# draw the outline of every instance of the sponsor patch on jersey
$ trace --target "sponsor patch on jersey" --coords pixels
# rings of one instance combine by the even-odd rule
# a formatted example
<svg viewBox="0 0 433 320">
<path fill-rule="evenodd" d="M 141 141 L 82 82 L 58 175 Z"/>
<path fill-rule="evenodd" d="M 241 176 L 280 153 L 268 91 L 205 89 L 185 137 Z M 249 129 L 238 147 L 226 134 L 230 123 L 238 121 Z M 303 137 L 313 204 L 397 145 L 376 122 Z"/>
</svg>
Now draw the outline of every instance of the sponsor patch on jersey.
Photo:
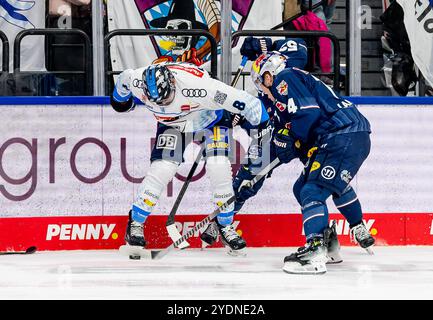
<svg viewBox="0 0 433 320">
<path fill-rule="evenodd" d="M 219 91 L 217 89 L 216 95 L 215 93 L 214 101 L 218 104 L 223 105 L 225 102 L 227 98 L 227 94 Z"/>
<path fill-rule="evenodd" d="M 287 107 L 287 105 L 278 101 L 277 101 L 275 105 L 277 109 L 281 112 L 283 112 Z"/>
<path fill-rule="evenodd" d="M 193 98 L 203 98 L 207 96 L 207 91 L 204 89 L 184 89 L 182 90 L 182 94 L 184 97 Z"/>
<path fill-rule="evenodd" d="M 311 167 L 310 172 L 312 172 L 319 169 L 321 166 L 322 165 L 318 162 L 317 161 L 313 162 L 313 163 Z"/>
<path fill-rule="evenodd" d="M 288 93 L 288 85 L 284 80 L 280 82 L 276 88 L 279 94 L 282 95 L 287 95 Z"/>
<path fill-rule="evenodd" d="M 329 180 L 333 179 L 335 177 L 336 173 L 335 169 L 331 166 L 327 166 L 323 168 L 321 172 L 321 175 L 324 179 Z"/>
<path fill-rule="evenodd" d="M 310 158 L 311 158 L 315 151 L 318 150 L 318 147 L 314 147 L 310 149 L 309 150 L 307 154 L 307 157 Z"/>
<path fill-rule="evenodd" d="M 133 87 L 139 88 L 143 88 L 143 86 L 144 82 L 142 80 L 135 78 L 132 82 Z"/>
<path fill-rule="evenodd" d="M 175 150 L 177 143 L 177 136 L 175 135 L 166 134 L 162 134 L 158 136 L 157 147 L 157 149 L 162 149 Z"/>
</svg>

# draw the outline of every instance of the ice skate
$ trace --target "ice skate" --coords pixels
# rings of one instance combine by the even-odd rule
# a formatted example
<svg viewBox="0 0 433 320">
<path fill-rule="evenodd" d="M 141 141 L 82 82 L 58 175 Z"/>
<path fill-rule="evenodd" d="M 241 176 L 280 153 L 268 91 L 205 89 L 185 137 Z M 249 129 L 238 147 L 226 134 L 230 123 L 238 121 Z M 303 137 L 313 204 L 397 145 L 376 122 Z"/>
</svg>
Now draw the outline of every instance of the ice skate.
<svg viewBox="0 0 433 320">
<path fill-rule="evenodd" d="M 328 264 L 332 264 L 341 263 L 343 260 L 340 254 L 340 250 L 341 248 L 337 235 L 336 228 L 336 224 L 334 220 L 332 224 L 332 225 L 324 230 L 324 242 L 327 248 Z"/>
<path fill-rule="evenodd" d="M 146 256 L 147 252 L 144 248 L 146 244 L 144 237 L 144 224 L 139 223 L 133 220 L 131 216 L 133 211 L 130 211 L 125 236 L 126 245 L 120 247 L 119 250 L 123 253 L 127 255 L 129 251 L 129 258 L 132 259 L 137 260 L 144 256 Z"/>
<path fill-rule="evenodd" d="M 314 238 L 307 242 L 305 246 L 300 248 L 294 253 L 284 258 L 284 262 L 283 271 L 292 274 L 322 274 L 327 271 L 326 264 L 328 260 L 327 254 L 327 250 L 325 245 L 323 239 L 319 238 Z"/>
<path fill-rule="evenodd" d="M 218 229 L 216 222 L 212 221 L 208 224 L 208 225 L 206 229 L 201 233 L 200 237 L 202 241 L 202 248 L 204 248 L 213 244 L 217 241 L 219 232 Z"/>
<path fill-rule="evenodd" d="M 233 225 L 229 225 L 225 226 L 216 223 L 218 229 L 221 236 L 221 239 L 223 243 L 228 250 L 228 255 L 239 256 L 246 256 L 246 244 L 245 240 L 241 237 L 239 235 L 234 228 Z"/>
<path fill-rule="evenodd" d="M 374 254 L 372 250 L 372 246 L 374 245 L 375 241 L 366 227 L 363 222 L 362 222 L 350 228 L 350 238 L 353 242 L 358 244 L 363 248 L 370 254 Z"/>
</svg>

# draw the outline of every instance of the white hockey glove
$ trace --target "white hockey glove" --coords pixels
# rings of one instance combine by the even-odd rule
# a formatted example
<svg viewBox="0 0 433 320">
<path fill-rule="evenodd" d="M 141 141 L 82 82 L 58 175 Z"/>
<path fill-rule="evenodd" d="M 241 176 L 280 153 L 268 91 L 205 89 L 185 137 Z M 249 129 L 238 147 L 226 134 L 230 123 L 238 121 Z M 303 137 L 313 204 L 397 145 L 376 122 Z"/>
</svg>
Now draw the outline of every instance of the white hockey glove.
<svg viewBox="0 0 433 320">
<path fill-rule="evenodd" d="M 119 75 L 117 80 L 116 83 L 115 89 L 120 97 L 124 98 L 126 100 L 130 97 L 131 93 L 131 89 L 130 88 L 132 80 L 133 72 L 135 72 L 131 69 L 126 69 Z"/>
</svg>

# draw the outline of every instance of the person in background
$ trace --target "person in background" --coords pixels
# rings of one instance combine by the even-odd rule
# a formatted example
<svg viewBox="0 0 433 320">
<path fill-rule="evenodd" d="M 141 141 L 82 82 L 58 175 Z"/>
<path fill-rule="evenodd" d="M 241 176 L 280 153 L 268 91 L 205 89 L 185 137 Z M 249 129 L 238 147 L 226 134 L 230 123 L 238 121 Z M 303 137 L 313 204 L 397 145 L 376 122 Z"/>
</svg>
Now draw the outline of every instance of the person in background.
<svg viewBox="0 0 433 320">
<path fill-rule="evenodd" d="M 83 45 L 84 41 L 81 36 L 74 34 L 63 34 L 59 35 L 52 35 L 48 37 L 47 67 L 48 71 L 81 71 L 85 70 L 84 48 Z M 49 0 L 47 22 L 47 28 L 71 29 L 72 28 L 84 31 L 91 40 L 92 36 L 91 9 L 91 0 Z M 81 75 L 77 76 L 64 74 L 56 75 L 57 91 L 57 95 L 85 95 L 89 89 Z"/>
<path fill-rule="evenodd" d="M 332 19 L 334 14 L 336 4 L 336 0 L 325 0 L 323 4 L 314 10 L 313 11 L 314 13 L 328 25 L 332 23 Z M 302 0 L 302 4 L 305 8 L 309 8 L 309 0 Z M 324 0 L 312 0 L 312 5 L 313 7 L 315 5 Z"/>
</svg>

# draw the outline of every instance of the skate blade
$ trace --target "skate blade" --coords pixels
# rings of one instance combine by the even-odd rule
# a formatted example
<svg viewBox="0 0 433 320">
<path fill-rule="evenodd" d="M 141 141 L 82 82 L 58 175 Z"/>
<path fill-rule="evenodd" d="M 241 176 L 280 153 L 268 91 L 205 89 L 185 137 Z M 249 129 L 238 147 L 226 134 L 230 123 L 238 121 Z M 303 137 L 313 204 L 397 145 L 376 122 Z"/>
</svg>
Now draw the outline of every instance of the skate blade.
<svg viewBox="0 0 433 320">
<path fill-rule="evenodd" d="M 344 259 L 340 258 L 339 259 L 334 257 L 332 258 L 328 258 L 328 262 L 327 260 L 326 264 L 338 264 L 343 262 L 343 260 Z"/>
<path fill-rule="evenodd" d="M 299 263 L 293 262 L 286 262 L 283 267 L 283 271 L 290 274 L 323 274 L 327 272 L 327 269 L 325 263 L 315 264 L 300 265 Z"/>
<path fill-rule="evenodd" d="M 337 264 L 343 262 L 343 260 L 340 254 L 336 253 L 338 254 L 328 254 L 327 257 L 328 259 L 326 263 L 329 264 Z"/>
<path fill-rule="evenodd" d="M 372 246 L 369 247 L 365 248 L 364 248 L 369 255 L 374 255 L 374 251 L 372 250 Z"/>
<path fill-rule="evenodd" d="M 247 252 L 246 248 L 245 248 L 238 250 L 234 250 L 228 247 L 226 247 L 227 251 L 227 254 L 231 256 L 238 257 L 245 257 L 247 256 Z"/>
<path fill-rule="evenodd" d="M 202 250 L 207 248 L 208 247 L 209 247 L 213 244 L 209 244 L 208 242 L 201 240 L 201 248 Z"/>
<path fill-rule="evenodd" d="M 123 245 L 119 247 L 119 252 L 123 255 L 128 256 L 132 260 L 140 260 L 141 258 L 146 259 L 152 259 L 151 255 L 151 251 L 139 246 L 138 246 Z"/>
</svg>

